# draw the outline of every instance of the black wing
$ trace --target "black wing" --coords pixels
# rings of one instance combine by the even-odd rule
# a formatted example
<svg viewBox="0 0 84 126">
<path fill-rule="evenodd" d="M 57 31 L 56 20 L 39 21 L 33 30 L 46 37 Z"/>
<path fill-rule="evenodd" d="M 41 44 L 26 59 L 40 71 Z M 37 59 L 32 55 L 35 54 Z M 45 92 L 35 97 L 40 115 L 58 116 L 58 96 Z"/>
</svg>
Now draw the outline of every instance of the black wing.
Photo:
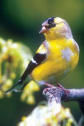
<svg viewBox="0 0 84 126">
<path fill-rule="evenodd" d="M 6 91 L 6 93 L 10 92 L 11 91 L 18 85 L 22 83 L 23 83 L 23 82 L 30 73 L 31 75 L 32 70 L 43 62 L 46 58 L 46 54 L 42 54 L 39 53 L 35 54 L 35 55 L 28 65 L 26 69 L 18 82 L 14 85 L 13 86 L 12 88 Z"/>
</svg>

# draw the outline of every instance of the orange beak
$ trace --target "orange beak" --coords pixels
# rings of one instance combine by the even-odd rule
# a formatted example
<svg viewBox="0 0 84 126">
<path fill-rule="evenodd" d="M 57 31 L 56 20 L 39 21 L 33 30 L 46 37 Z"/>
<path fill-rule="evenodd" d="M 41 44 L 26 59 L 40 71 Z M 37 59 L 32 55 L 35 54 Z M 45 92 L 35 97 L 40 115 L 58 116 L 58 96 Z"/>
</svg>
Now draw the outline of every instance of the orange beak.
<svg viewBox="0 0 84 126">
<path fill-rule="evenodd" d="M 42 23 L 42 28 L 39 33 L 39 34 L 46 33 L 47 33 L 49 24 L 48 23 L 47 21 L 46 21 Z"/>
</svg>

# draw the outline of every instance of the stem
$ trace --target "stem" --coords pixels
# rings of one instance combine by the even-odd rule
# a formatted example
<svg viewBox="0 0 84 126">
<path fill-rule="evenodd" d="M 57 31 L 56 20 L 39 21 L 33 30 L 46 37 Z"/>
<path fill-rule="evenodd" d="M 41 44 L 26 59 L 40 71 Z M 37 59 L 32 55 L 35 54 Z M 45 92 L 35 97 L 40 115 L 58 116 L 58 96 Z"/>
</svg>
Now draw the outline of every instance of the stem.
<svg viewBox="0 0 84 126">
<path fill-rule="evenodd" d="M 82 89 L 66 89 L 70 92 L 65 96 L 67 97 L 63 97 L 64 102 L 65 100 L 70 101 L 75 101 L 84 100 L 84 88 Z"/>
<path fill-rule="evenodd" d="M 68 101 L 77 101 L 79 103 L 80 107 L 81 110 L 84 115 L 84 88 L 82 89 L 65 89 L 65 88 L 61 86 L 55 87 L 51 86 L 53 87 L 45 88 L 43 91 L 43 93 L 46 97 L 48 101 L 48 102 L 52 102 L 52 100 L 56 100 L 57 103 L 61 103 L 63 101 L 67 102 Z"/>
</svg>

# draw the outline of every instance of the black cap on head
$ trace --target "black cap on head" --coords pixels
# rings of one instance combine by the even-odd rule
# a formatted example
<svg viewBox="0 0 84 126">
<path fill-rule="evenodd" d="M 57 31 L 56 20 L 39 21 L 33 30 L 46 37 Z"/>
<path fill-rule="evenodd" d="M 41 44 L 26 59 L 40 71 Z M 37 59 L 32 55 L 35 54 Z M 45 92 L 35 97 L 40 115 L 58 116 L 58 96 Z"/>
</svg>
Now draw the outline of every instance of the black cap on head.
<svg viewBox="0 0 84 126">
<path fill-rule="evenodd" d="M 52 18 L 48 18 L 47 21 L 49 25 L 48 28 L 51 28 L 56 26 L 55 21 L 54 23 L 54 18 L 56 17 L 50 17 Z"/>
<path fill-rule="evenodd" d="M 56 17 L 50 17 L 52 18 L 48 18 L 48 24 L 52 24 L 54 22 L 54 18 Z"/>
<path fill-rule="evenodd" d="M 54 19 L 56 17 L 52 17 L 47 19 L 42 23 L 42 28 L 40 32 L 39 31 L 40 35 L 42 33 L 47 33 L 49 29 L 55 27 L 56 26 L 56 22 L 55 24 Z"/>
</svg>

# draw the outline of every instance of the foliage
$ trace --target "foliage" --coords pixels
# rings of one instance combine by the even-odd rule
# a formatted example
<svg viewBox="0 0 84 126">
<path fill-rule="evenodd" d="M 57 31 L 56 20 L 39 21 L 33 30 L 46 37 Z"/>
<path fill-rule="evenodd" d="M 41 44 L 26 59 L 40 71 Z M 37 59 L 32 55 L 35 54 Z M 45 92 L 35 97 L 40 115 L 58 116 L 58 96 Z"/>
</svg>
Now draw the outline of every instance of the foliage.
<svg viewBox="0 0 84 126">
<path fill-rule="evenodd" d="M 22 101 L 26 101 L 26 103 L 33 104 L 35 103 L 35 99 L 33 93 L 40 90 L 39 86 L 37 85 L 38 84 L 33 81 L 31 81 L 24 87 L 24 91 L 22 92 L 21 99 Z"/>
<path fill-rule="evenodd" d="M 12 87 L 12 86 L 15 82 L 21 75 L 26 68 L 29 62 L 32 57 L 32 54 L 29 48 L 25 46 L 24 45 L 17 42 L 13 42 L 12 40 L 8 40 L 6 41 L 1 38 L 0 39 L 0 90 L 1 88 L 0 93 L 0 98 L 3 98 L 4 96 L 8 96 L 7 97 L 11 95 L 11 93 L 8 93 L 4 95 L 4 93 L 3 92 L 7 90 Z M 29 103 L 33 104 L 34 102 L 35 101 L 32 93 L 35 91 L 39 90 L 39 88 L 35 82 L 31 81 L 29 85 L 25 87 L 23 91 L 21 96 L 21 100 L 24 101 L 24 100 L 28 103 Z"/>
<path fill-rule="evenodd" d="M 22 121 L 17 125 L 20 126 L 70 126 L 74 125 L 72 126 L 77 126 L 77 125 L 74 119 L 73 118 L 73 117 L 69 109 L 70 108 L 66 108 L 62 107 L 60 103 L 57 103 L 54 101 L 52 102 L 47 105 L 40 105 L 35 108 L 31 114 L 26 117 L 22 117 Z"/>
</svg>

